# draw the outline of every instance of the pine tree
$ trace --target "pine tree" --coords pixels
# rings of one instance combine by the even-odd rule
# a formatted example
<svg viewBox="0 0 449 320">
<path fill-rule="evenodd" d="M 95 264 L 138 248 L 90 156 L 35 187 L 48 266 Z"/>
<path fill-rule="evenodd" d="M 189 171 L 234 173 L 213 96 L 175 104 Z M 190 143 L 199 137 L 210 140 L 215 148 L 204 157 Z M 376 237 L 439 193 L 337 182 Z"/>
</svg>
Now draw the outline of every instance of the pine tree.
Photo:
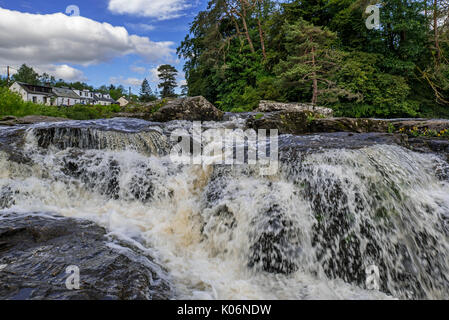
<svg viewBox="0 0 449 320">
<path fill-rule="evenodd" d="M 329 31 L 313 25 L 303 20 L 294 24 L 285 26 L 286 42 L 286 47 L 288 54 L 287 59 L 279 63 L 275 70 L 279 79 L 287 86 L 295 86 L 299 84 L 310 83 L 312 90 L 312 98 L 311 103 L 316 106 L 320 93 L 336 89 L 330 78 L 338 66 L 338 62 L 340 58 L 340 52 L 334 49 L 332 45 L 336 38 L 336 34 Z"/>
<path fill-rule="evenodd" d="M 147 79 L 145 78 L 142 83 L 140 93 L 140 101 L 144 102 L 148 102 L 156 100 L 156 98 L 151 88 Z"/>
<path fill-rule="evenodd" d="M 157 86 L 162 89 L 161 93 L 161 97 L 163 98 L 174 97 L 176 96 L 175 91 L 176 86 L 177 88 L 176 78 L 176 74 L 177 76 L 178 72 L 175 67 L 174 67 L 170 65 L 161 65 L 158 69 L 160 84 Z"/>
</svg>

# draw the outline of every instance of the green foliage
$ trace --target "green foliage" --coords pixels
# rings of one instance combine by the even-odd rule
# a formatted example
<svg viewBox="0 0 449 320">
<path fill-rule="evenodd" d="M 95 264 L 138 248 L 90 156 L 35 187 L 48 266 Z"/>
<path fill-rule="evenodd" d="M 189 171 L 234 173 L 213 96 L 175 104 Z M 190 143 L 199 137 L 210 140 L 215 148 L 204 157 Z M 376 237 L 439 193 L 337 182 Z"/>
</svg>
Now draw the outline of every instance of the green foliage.
<svg viewBox="0 0 449 320">
<path fill-rule="evenodd" d="M 115 87 L 114 85 L 110 85 L 107 93 L 109 93 L 112 99 L 117 100 L 121 97 L 126 95 L 126 91 L 124 87 L 120 85 L 120 86 Z M 76 88 L 73 85 L 72 83 L 72 88 Z M 82 84 L 78 84 L 81 86 L 82 86 Z"/>
<path fill-rule="evenodd" d="M 344 60 L 340 69 L 336 74 L 336 81 L 351 94 L 341 99 L 334 106 L 337 111 L 337 115 L 361 117 L 399 117 L 416 116 L 418 107 L 417 103 L 409 99 L 411 90 L 404 77 L 384 73 L 379 71 L 379 66 L 382 62 L 384 56 L 377 54 L 372 54 L 361 52 L 351 52 Z"/>
<path fill-rule="evenodd" d="M 7 81 L 6 77 L 4 77 L 0 76 L 0 87 L 6 87 L 7 85 Z"/>
<path fill-rule="evenodd" d="M 285 40 L 285 45 L 288 56 L 285 60 L 281 60 L 274 70 L 281 82 L 284 90 L 296 89 L 300 86 L 307 90 L 307 86 L 312 87 L 312 103 L 316 103 L 319 96 L 323 97 L 323 93 L 327 93 L 327 99 L 321 99 L 321 104 L 325 104 L 329 102 L 331 92 L 338 92 L 343 91 L 337 89 L 336 83 L 332 81 L 332 76 L 341 65 L 340 61 L 342 56 L 341 52 L 335 48 L 336 34 L 324 28 L 317 27 L 303 20 L 300 20 L 292 24 L 287 24 L 284 26 Z M 292 94 L 286 94 L 292 99 Z M 314 89 L 316 96 L 313 96 Z"/>
<path fill-rule="evenodd" d="M 23 64 L 19 69 L 16 74 L 15 73 L 12 77 L 13 81 L 23 82 L 26 83 L 30 84 L 37 85 L 41 84 L 39 73 L 35 72 L 33 68 L 29 67 L 25 64 Z"/>
<path fill-rule="evenodd" d="M 63 113 L 66 118 L 77 120 L 84 120 L 99 119 L 110 118 L 113 114 L 121 111 L 120 106 L 116 105 L 105 106 L 99 105 L 90 106 L 82 105 L 76 105 L 69 107 L 63 107 L 60 109 Z"/>
<path fill-rule="evenodd" d="M 207 9 L 198 14 L 191 25 L 190 33 L 178 49 L 178 55 L 186 60 L 185 69 L 189 95 L 202 95 L 225 111 L 249 111 L 255 109 L 261 99 L 285 102 L 311 102 L 315 88 L 317 103 L 335 109 L 337 115 L 360 117 L 406 117 L 425 116 L 430 117 L 449 116 L 449 25 L 439 27 L 439 49 L 441 56 L 438 61 L 431 18 L 432 14 L 424 15 L 424 1 L 408 0 L 386 0 L 381 2 L 366 0 L 295 0 L 279 2 L 267 0 L 252 1 L 210 0 Z M 368 16 L 364 11 L 369 4 L 379 4 L 381 28 L 369 31 L 364 24 Z M 315 50 L 316 64 L 311 63 L 311 48 Z M 248 30 L 248 37 L 245 32 L 245 24 Z M 258 3 L 254 7 L 248 3 Z M 264 42 L 259 39 L 262 33 Z M 315 78 L 317 85 L 312 87 Z M 233 10 L 229 10 L 232 1 Z"/>
<path fill-rule="evenodd" d="M 67 107 L 50 106 L 31 103 L 33 102 L 24 102 L 19 94 L 11 92 L 7 87 L 0 87 L 0 116 L 11 116 L 22 117 L 30 115 L 37 115 L 66 118 L 77 120 L 85 120 L 107 118 L 111 117 L 115 113 L 120 112 L 120 108 L 118 105 L 102 106 L 98 105 L 94 106 L 78 105 Z"/>
</svg>

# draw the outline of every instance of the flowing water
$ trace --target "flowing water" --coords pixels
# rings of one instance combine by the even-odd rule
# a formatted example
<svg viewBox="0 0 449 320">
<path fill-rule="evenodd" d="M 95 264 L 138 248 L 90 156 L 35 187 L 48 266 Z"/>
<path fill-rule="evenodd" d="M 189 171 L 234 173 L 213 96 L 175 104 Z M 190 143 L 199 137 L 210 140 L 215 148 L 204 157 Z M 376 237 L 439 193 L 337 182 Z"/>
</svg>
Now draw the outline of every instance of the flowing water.
<svg viewBox="0 0 449 320">
<path fill-rule="evenodd" d="M 173 162 L 169 155 L 171 144 L 166 134 L 180 128 L 191 130 L 191 124 L 182 121 L 160 124 L 128 119 L 107 120 L 34 125 L 30 127 L 0 128 L 0 183 L 0 211 L 25 213 L 48 212 L 69 217 L 90 219 L 105 227 L 112 234 L 135 242 L 146 248 L 169 273 L 178 299 L 426 299 L 449 298 L 449 201 L 448 164 L 436 155 L 416 153 L 372 135 L 341 136 L 337 133 L 299 137 L 283 136 L 279 138 L 280 162 L 278 174 L 268 176 L 260 175 L 258 166 L 188 165 Z M 379 271 L 379 291 L 366 288 L 366 269 L 375 265 Z M 246 122 L 238 117 L 222 123 L 205 123 L 206 127 L 241 128 Z"/>
</svg>

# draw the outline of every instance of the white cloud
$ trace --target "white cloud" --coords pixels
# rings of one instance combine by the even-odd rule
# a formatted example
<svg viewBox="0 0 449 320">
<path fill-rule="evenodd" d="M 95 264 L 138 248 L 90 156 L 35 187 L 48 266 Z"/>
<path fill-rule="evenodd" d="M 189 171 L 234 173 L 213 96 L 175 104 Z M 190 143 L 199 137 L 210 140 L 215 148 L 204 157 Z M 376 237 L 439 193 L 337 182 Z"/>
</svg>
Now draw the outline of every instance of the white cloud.
<svg viewBox="0 0 449 320">
<path fill-rule="evenodd" d="M 193 6 L 191 0 L 121 0 L 109 0 L 108 8 L 112 13 L 134 15 L 154 18 L 158 20 L 166 20 L 180 17 L 184 15 L 183 11 Z"/>
<path fill-rule="evenodd" d="M 151 69 L 150 70 L 150 78 L 148 80 L 151 82 L 158 82 L 159 80 L 159 74 L 158 70 L 159 66 Z"/>
<path fill-rule="evenodd" d="M 129 28 L 138 31 L 151 31 L 155 30 L 156 27 L 152 25 L 141 23 L 137 24 L 131 23 L 127 23 L 124 25 Z"/>
<path fill-rule="evenodd" d="M 142 85 L 143 79 L 133 78 L 125 78 L 121 76 L 119 77 L 114 77 L 110 78 L 110 83 L 116 85 L 122 85 L 127 86 L 138 87 Z"/>
<path fill-rule="evenodd" d="M 130 54 L 140 55 L 145 61 L 154 62 L 172 59 L 174 51 L 172 42 L 153 42 L 149 38 L 130 34 L 124 27 L 117 27 L 107 23 L 102 23 L 83 17 L 70 17 L 62 13 L 50 14 L 45 15 L 24 13 L 0 8 L 0 65 L 8 64 L 17 65 L 24 63 L 34 66 L 46 66 L 53 65 L 56 71 L 74 76 L 74 70 L 70 70 L 64 64 L 72 64 L 87 65 L 100 63 L 118 57 Z"/>
<path fill-rule="evenodd" d="M 53 76 L 57 79 L 63 79 L 69 81 L 86 81 L 88 80 L 85 76 L 83 72 L 77 69 L 67 65 L 63 64 L 64 65 L 45 65 L 39 66 L 35 68 L 37 72 L 41 74 L 45 72 L 46 73 Z"/>
<path fill-rule="evenodd" d="M 146 72 L 146 68 L 144 67 L 135 66 L 131 66 L 130 69 L 132 71 L 136 73 L 143 74 Z"/>
</svg>

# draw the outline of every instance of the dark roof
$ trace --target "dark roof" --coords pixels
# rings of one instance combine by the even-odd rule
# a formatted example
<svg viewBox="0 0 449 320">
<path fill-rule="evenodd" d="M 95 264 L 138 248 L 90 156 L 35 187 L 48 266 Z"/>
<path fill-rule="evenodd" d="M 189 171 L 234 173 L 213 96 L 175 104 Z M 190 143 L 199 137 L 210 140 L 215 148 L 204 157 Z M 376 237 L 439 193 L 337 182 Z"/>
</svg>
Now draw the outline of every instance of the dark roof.
<svg viewBox="0 0 449 320">
<path fill-rule="evenodd" d="M 82 98 L 71 89 L 67 88 L 59 88 L 53 87 L 55 88 L 52 88 L 54 94 L 59 97 L 70 98 L 75 99 L 79 99 Z"/>
<path fill-rule="evenodd" d="M 17 83 L 27 92 L 33 94 L 37 94 L 51 96 L 53 95 L 52 90 L 52 88 L 48 86 L 37 85 L 33 85 L 17 81 L 16 83 Z"/>
<path fill-rule="evenodd" d="M 94 93 L 94 100 L 97 101 L 104 101 L 108 102 L 115 103 L 117 102 L 115 100 L 111 98 L 107 98 L 103 97 L 103 94 L 99 93 Z"/>
<path fill-rule="evenodd" d="M 113 99 L 105 98 L 98 98 L 94 100 L 97 101 L 103 101 L 110 102 L 114 104 L 117 102 Z"/>
</svg>

